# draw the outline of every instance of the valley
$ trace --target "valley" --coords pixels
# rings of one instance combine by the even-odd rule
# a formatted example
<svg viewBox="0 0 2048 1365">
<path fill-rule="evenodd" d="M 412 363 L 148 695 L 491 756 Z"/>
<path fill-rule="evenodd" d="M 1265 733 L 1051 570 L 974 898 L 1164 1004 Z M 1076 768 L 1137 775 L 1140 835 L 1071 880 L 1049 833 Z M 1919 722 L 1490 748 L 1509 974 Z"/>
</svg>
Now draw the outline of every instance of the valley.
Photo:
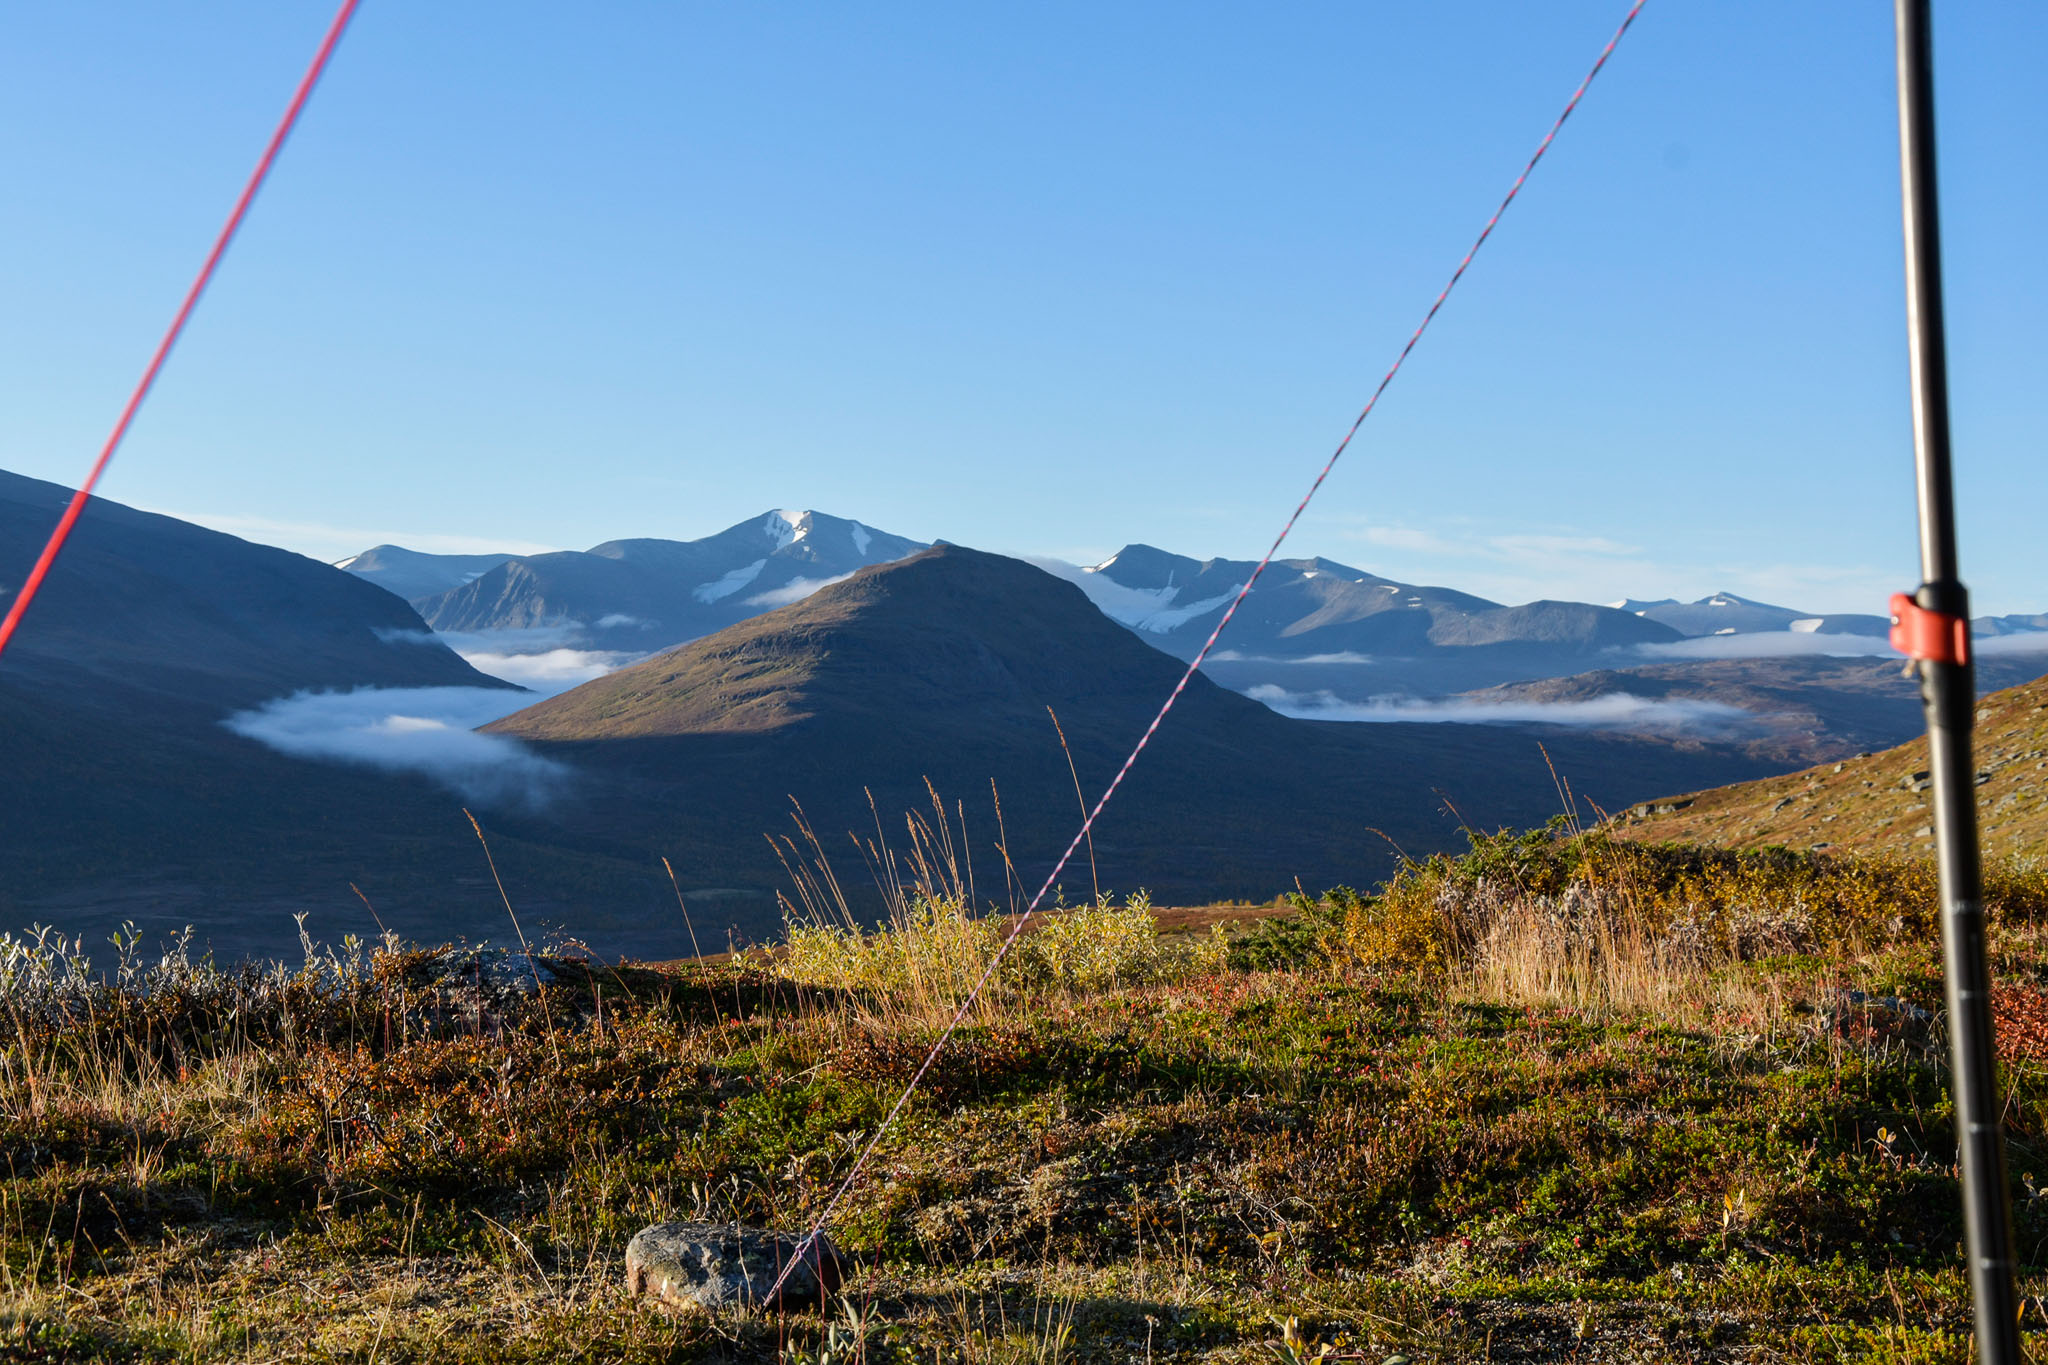
<svg viewBox="0 0 2048 1365">
<path fill-rule="evenodd" d="M 1131 547 L 1092 568 L 931 546 L 818 512 L 772 512 L 698 541 L 620 540 L 580 554 L 438 556 L 382 545 L 333 566 L 95 499 L 74 552 L 0 676 L 0 728 L 15 777 L 0 800 L 0 909 L 17 933 L 37 922 L 94 943 L 129 922 L 158 940 L 185 929 L 226 957 L 291 955 L 300 933 L 446 939 L 502 936 L 508 897 L 525 921 L 613 956 L 676 957 L 698 933 L 721 947 L 780 935 L 792 860 L 829 856 L 857 913 L 875 912 L 878 850 L 939 804 L 985 905 L 1011 906 L 1035 888 L 1100 793 L 1252 566 Z M 1917 703 L 1855 618 L 1822 621 L 1724 595 L 1690 607 L 1498 602 L 1310 559 L 1277 562 L 1058 884 L 1067 903 L 1144 889 L 1164 901 L 1263 900 L 1288 887 L 1374 879 L 1480 831 L 1537 824 L 1568 807 L 1580 817 L 1884 747 L 1918 727 Z M 16 579 L 63 490 L 7 475 L 0 496 L 0 582 Z M 1987 625 L 1986 687 L 2030 679 L 2038 632 L 2021 619 Z M 1765 658 L 1687 657 L 1688 649 L 1785 649 Z M 1685 635 L 1727 618 L 1742 630 Z"/>
</svg>

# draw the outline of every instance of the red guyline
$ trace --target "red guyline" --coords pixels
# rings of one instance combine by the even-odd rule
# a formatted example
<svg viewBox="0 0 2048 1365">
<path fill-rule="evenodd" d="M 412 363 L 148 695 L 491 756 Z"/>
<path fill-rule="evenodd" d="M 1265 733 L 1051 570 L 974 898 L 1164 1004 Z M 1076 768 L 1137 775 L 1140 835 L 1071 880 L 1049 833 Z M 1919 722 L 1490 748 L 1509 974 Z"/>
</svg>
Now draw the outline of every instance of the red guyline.
<svg viewBox="0 0 2048 1365">
<path fill-rule="evenodd" d="M 790 1272 L 802 1261 L 931 1066 L 948 1043 L 1030 919 L 1220 637 L 1237 610 L 1272 560 L 1454 289 L 1648 0 L 1636 0 L 1500 203 L 1268 549 L 1219 620 L 1205 642 L 1052 869 L 1051 873 L 1012 928 L 844 1179 L 766 1297 L 772 1302 Z"/>
<path fill-rule="evenodd" d="M 333 53 L 360 0 L 344 0 L 210 252 L 126 404 L 82 486 L 73 495 L 0 626 L 0 655 L 4 652 L 68 538 L 201 297 Z"/>
</svg>

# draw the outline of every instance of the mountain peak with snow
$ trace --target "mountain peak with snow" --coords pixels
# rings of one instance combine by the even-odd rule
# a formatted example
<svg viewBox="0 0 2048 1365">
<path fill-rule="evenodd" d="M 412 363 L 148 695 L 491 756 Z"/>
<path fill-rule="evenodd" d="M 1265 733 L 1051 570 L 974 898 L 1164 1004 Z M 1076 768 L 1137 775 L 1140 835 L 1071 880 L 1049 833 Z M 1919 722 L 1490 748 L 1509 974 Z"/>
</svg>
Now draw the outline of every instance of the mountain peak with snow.
<svg viewBox="0 0 2048 1365">
<path fill-rule="evenodd" d="M 639 538 L 608 541 L 586 551 L 507 559 L 493 571 L 458 581 L 414 602 L 432 626 L 443 631 L 546 630 L 574 638 L 579 645 L 637 654 L 685 642 L 767 610 L 792 603 L 867 566 L 898 560 L 927 548 L 921 543 L 810 509 L 776 508 L 698 540 Z"/>
</svg>

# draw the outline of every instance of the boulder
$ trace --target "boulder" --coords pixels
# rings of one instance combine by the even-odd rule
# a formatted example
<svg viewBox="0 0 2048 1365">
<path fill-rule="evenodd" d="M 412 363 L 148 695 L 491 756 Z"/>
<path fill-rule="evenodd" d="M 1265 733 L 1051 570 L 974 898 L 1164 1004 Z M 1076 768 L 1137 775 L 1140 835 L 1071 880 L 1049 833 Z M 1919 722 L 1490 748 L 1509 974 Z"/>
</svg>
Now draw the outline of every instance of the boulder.
<svg viewBox="0 0 2048 1365">
<path fill-rule="evenodd" d="M 523 949 L 510 950 L 486 944 L 447 948 L 427 958 L 424 969 L 430 986 L 441 991 L 472 990 L 493 996 L 532 996 L 557 980 L 554 970 Z"/>
<path fill-rule="evenodd" d="M 796 1258 L 803 1236 L 749 1228 L 737 1224 L 683 1221 L 652 1224 L 633 1236 L 626 1251 L 626 1283 L 629 1294 L 650 1296 L 672 1305 L 713 1309 L 745 1307 L 769 1310 L 820 1306 L 841 1282 L 840 1257 L 831 1240 L 821 1233 L 790 1272 L 773 1301 L 769 1297 L 782 1270 Z"/>
</svg>

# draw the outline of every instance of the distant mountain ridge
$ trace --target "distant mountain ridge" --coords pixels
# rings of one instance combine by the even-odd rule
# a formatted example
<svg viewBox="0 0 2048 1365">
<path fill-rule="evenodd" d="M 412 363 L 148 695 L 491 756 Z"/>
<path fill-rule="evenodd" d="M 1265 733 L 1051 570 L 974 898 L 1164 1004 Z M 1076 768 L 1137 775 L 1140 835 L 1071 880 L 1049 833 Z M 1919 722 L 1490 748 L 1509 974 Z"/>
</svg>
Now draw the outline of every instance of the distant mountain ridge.
<svg viewBox="0 0 2048 1365">
<path fill-rule="evenodd" d="M 335 567 L 371 582 L 412 603 L 434 596 L 470 582 L 514 557 L 511 553 L 464 555 L 422 553 L 386 543 L 335 563 Z"/>
<path fill-rule="evenodd" d="M 1853 613 L 1809 613 L 1724 592 L 1692 602 L 1629 599 L 1605 605 L 1553 600 L 1510 605 L 1445 587 L 1407 583 L 1318 556 L 1273 562 L 1204 666 L 1207 677 L 1291 714 L 1376 719 L 1389 698 L 1449 699 L 1461 707 L 1563 703 L 1584 724 L 1631 724 L 1645 714 L 1637 699 L 1736 706 L 1760 718 L 1743 743 L 1778 762 L 1808 762 L 1903 738 L 1915 725 L 1912 694 L 1879 664 L 1831 657 L 1887 653 L 1885 617 Z M 352 571 L 462 580 L 416 603 L 437 630 L 501 635 L 484 649 L 514 655 L 562 647 L 610 651 L 599 667 L 651 653 L 787 604 L 869 562 L 899 559 L 917 544 L 823 514 L 776 512 L 697 541 L 617 540 L 582 554 L 467 559 L 374 550 L 350 562 Z M 1251 561 L 1194 558 L 1135 542 L 1094 566 L 1044 559 L 1030 561 L 1079 587 L 1100 611 L 1147 643 L 1186 661 L 1195 655 L 1256 567 Z M 1982 636 L 2048 633 L 2048 614 L 1977 620 Z M 2031 677 L 2029 660 L 2016 651 L 1984 668 L 1988 686 Z M 1708 713 L 1669 705 L 1657 713 L 1666 720 Z"/>
<path fill-rule="evenodd" d="M 1781 632 L 1883 638 L 1889 621 L 1874 614 L 1804 612 L 1723 592 L 1695 601 L 1625 599 L 1605 605 L 1549 600 L 1509 605 L 1445 587 L 1410 584 L 1321 557 L 1275 561 L 1238 614 L 1213 670 L 1231 686 L 1250 686 L 1258 664 L 1402 663 L 1417 677 L 1407 691 L 1457 691 L 1614 665 L 1615 653 L 1703 636 Z M 337 565 L 408 597 L 436 630 L 454 632 L 568 629 L 582 646 L 635 654 L 668 647 L 792 601 L 859 568 L 906 557 L 925 545 L 816 511 L 775 511 L 695 541 L 639 539 L 606 542 L 587 551 L 534 555 L 434 555 L 381 545 Z M 1251 561 L 1194 558 L 1135 542 L 1096 565 L 1031 561 L 1078 585 L 1103 612 L 1170 654 L 1191 659 L 1255 567 Z M 1984 636 L 2048 630 L 2048 614 L 1979 618 L 1975 628 Z"/>
<path fill-rule="evenodd" d="M 1788 630 L 1797 633 L 1864 635 L 1885 636 L 1889 625 L 1887 617 L 1868 614 L 1810 614 L 1721 592 L 1688 604 L 1670 598 L 1654 601 L 1627 600 L 1612 605 L 1635 616 L 1665 624 L 1690 637 L 1721 634 Z"/>
<path fill-rule="evenodd" d="M 448 572 L 462 572 L 463 581 L 412 601 L 436 631 L 471 632 L 558 628 L 572 632 L 582 647 L 641 654 L 701 636 L 800 597 L 859 568 L 902 558 L 926 547 L 854 521 L 814 512 L 777 510 L 698 540 L 632 539 L 608 541 L 587 551 L 503 557 L 479 570 L 444 562 L 462 557 L 434 556 Z M 418 581 L 425 580 L 415 555 L 405 568 Z"/>
<path fill-rule="evenodd" d="M 1240 652 L 1277 652 L 1292 656 L 1344 653 L 1398 654 L 1502 644 L 1588 649 L 1678 639 L 1679 632 L 1606 607 L 1546 600 L 1512 607 L 1454 590 L 1400 583 L 1324 558 L 1275 561 L 1233 621 L 1231 647 Z M 1137 543 L 1088 570 L 1076 582 L 1113 617 L 1139 630 L 1166 652 L 1190 658 L 1256 566 L 1251 561 L 1197 560 Z M 1123 592 L 1107 591 L 1096 584 L 1110 583 Z"/>
</svg>

